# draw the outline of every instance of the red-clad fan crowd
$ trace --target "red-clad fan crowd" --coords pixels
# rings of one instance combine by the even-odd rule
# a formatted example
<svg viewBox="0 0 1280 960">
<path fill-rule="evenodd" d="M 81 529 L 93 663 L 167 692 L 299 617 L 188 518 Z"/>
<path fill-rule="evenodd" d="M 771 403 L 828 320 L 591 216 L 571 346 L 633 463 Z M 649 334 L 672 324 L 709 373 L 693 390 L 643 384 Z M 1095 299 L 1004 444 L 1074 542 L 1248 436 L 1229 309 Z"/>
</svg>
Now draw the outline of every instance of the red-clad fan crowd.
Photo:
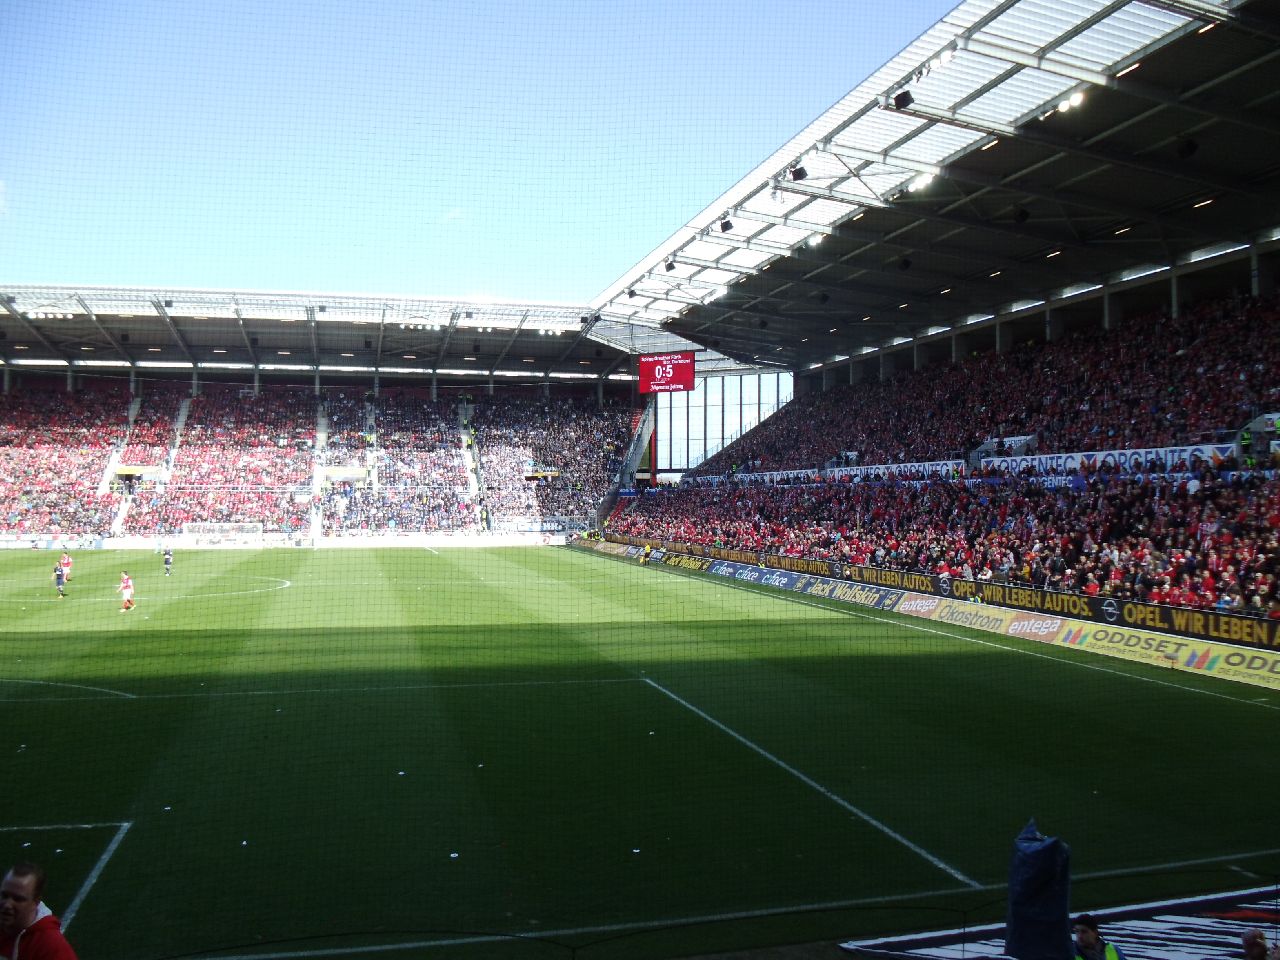
<svg viewBox="0 0 1280 960">
<path fill-rule="evenodd" d="M 180 533 L 186 522 L 262 522 L 265 530 L 293 534 L 308 529 L 316 422 L 316 400 L 306 388 L 286 388 L 264 391 L 255 396 L 250 389 L 210 383 L 192 398 L 173 461 L 173 470 L 164 488 L 145 483 L 136 493 L 124 520 L 123 533 L 134 535 L 170 535 Z"/>
<path fill-rule="evenodd" d="M 1075 485 L 1049 486 L 1035 478 L 759 485 L 694 486 L 648 492 L 612 521 L 610 531 L 647 539 L 732 548 L 984 580 L 1019 582 L 1049 589 L 1258 614 L 1273 613 L 1280 605 L 1280 482 L 1261 473 L 1204 471 L 1199 477 L 1101 475 Z"/>
<path fill-rule="evenodd" d="M 145 467 L 164 465 L 177 439 L 177 423 L 182 403 L 190 394 L 190 385 L 165 382 L 146 383 L 143 390 L 137 413 L 129 430 L 128 440 L 120 457 L 120 465 Z"/>
<path fill-rule="evenodd" d="M 1038 453 L 1144 448 L 1215 441 L 1225 431 L 1234 432 L 1255 414 L 1280 410 L 1280 340 L 1273 335 L 1280 319 L 1277 302 L 1232 299 L 1186 308 L 1176 320 L 1159 313 L 1122 320 L 1112 332 L 1091 331 L 1048 344 L 1023 344 L 1004 353 L 986 352 L 947 366 L 934 365 L 884 381 L 846 385 L 798 399 L 698 467 L 700 475 L 724 474 L 737 469 L 772 471 L 821 466 L 851 452 L 861 464 L 913 463 L 961 457 L 990 438 L 1030 436 Z"/>
<path fill-rule="evenodd" d="M 1215 467 L 1199 462 L 1144 476 L 1097 472 L 1045 480 L 1028 477 L 935 478 L 813 483 L 803 474 L 765 484 L 746 472 L 816 467 L 852 451 L 862 464 L 923 462 L 964 457 L 989 437 L 1032 436 L 1040 453 L 1149 448 L 1234 438 L 1258 414 L 1280 410 L 1280 342 L 1273 335 L 1280 318 L 1275 302 L 1235 300 L 1200 304 L 1175 321 L 1160 315 L 1137 318 L 1119 331 L 981 356 L 943 368 L 914 372 L 883 383 L 847 386 L 796 401 L 701 467 L 692 483 L 648 493 L 612 520 L 612 531 L 637 537 L 730 547 L 961 577 L 1013 581 L 1056 590 L 1280 617 L 1280 482 L 1261 470 L 1241 471 L 1234 457 Z M 1254 449 L 1244 465 L 1269 466 L 1267 450 Z"/>
<path fill-rule="evenodd" d="M 70 394 L 61 383 L 44 382 L 27 391 L 0 395 L 0 531 L 23 534 L 46 532 L 65 535 L 108 532 L 121 500 L 116 491 L 101 492 L 105 471 L 114 448 L 123 441 L 127 431 L 128 383 L 93 382 Z"/>
</svg>

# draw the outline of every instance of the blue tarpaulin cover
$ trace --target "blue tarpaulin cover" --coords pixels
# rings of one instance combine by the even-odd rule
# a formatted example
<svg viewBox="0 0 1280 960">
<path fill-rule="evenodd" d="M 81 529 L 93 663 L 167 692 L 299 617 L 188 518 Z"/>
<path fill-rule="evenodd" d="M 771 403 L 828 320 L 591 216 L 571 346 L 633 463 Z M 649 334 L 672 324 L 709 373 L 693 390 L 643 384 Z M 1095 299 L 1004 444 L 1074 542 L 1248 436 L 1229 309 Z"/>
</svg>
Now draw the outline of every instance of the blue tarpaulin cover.
<svg viewBox="0 0 1280 960">
<path fill-rule="evenodd" d="M 1005 954 L 1018 960 L 1073 960 L 1074 954 L 1071 932 L 1069 896 L 1069 847 L 1059 839 L 1041 835 L 1033 818 L 1015 840 L 1009 873 L 1009 898 L 1005 935 Z"/>
</svg>

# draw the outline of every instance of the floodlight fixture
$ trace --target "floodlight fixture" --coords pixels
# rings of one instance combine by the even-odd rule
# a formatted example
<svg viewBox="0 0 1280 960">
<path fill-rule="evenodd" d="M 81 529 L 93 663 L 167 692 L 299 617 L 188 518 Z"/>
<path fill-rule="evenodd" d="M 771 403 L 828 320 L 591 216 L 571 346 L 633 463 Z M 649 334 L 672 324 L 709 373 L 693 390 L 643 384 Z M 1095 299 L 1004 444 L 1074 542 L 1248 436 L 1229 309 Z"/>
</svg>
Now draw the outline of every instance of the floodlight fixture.
<svg viewBox="0 0 1280 960">
<path fill-rule="evenodd" d="M 895 109 L 900 110 L 906 110 L 915 103 L 913 95 L 907 90 L 903 90 L 894 95 L 892 102 Z"/>
<path fill-rule="evenodd" d="M 797 182 L 805 180 L 808 175 L 807 171 L 803 165 L 797 163 L 788 169 L 788 174 L 791 180 Z"/>
<path fill-rule="evenodd" d="M 727 216 L 719 222 L 719 228 L 722 233 L 727 233 L 733 229 L 733 223 Z"/>
<path fill-rule="evenodd" d="M 664 268 L 666 272 L 670 272 L 674 270 L 676 265 L 674 259 L 669 258 L 665 261 Z"/>
</svg>

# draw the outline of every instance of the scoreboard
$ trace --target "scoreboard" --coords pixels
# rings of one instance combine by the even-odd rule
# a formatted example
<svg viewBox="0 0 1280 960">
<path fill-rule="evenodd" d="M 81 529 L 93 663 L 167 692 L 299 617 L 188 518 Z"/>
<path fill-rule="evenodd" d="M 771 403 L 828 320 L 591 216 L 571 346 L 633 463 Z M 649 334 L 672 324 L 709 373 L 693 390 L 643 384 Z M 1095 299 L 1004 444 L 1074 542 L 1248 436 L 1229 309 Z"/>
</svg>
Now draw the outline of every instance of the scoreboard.
<svg viewBox="0 0 1280 960">
<path fill-rule="evenodd" d="M 693 391 L 694 387 L 695 353 L 690 351 L 676 353 L 641 355 L 639 359 L 639 392 L 643 394 L 652 393 Z"/>
</svg>

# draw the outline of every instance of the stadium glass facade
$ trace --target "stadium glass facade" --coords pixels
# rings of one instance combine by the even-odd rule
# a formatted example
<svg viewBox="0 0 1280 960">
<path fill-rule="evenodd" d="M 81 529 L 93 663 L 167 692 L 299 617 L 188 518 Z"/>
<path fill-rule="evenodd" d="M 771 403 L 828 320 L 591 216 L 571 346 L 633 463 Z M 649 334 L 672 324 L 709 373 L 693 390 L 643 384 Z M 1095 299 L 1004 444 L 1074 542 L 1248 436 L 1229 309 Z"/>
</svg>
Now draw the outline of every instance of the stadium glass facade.
<svg viewBox="0 0 1280 960">
<path fill-rule="evenodd" d="M 657 471 L 674 472 L 693 468 L 785 405 L 793 396 L 793 379 L 790 373 L 776 373 L 732 375 L 700 378 L 691 392 L 659 394 L 656 399 Z"/>
</svg>

